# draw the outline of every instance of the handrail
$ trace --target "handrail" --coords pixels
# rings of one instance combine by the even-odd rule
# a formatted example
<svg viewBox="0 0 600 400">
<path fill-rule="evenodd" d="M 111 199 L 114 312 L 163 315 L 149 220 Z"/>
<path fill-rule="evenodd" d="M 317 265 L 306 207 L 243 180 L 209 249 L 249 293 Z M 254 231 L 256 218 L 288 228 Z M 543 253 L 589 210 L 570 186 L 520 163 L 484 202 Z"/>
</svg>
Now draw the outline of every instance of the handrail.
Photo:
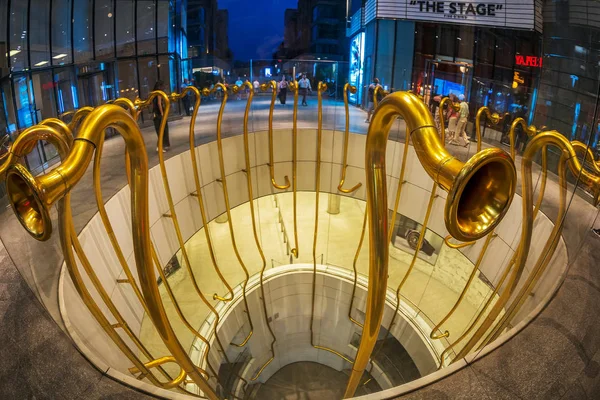
<svg viewBox="0 0 600 400">
<path fill-rule="evenodd" d="M 269 149 L 269 167 L 271 182 L 272 186 L 277 189 L 284 190 L 290 188 L 290 183 L 289 179 L 287 175 L 284 176 L 285 183 L 284 185 L 280 185 L 276 183 L 274 167 L 273 132 L 273 119 L 275 100 L 277 96 L 277 84 L 274 80 L 270 80 L 268 84 L 264 83 L 259 86 L 262 91 L 266 91 L 270 87 L 272 91 L 271 101 L 269 110 L 268 125 Z"/>
<path fill-rule="evenodd" d="M 283 237 L 284 243 L 286 246 L 286 255 L 290 255 L 290 264 L 294 263 L 293 262 L 293 259 L 291 251 L 292 249 L 290 245 L 290 241 L 288 233 L 284 223 L 284 219 L 279 206 L 279 201 L 277 195 L 278 194 L 273 194 L 276 207 L 277 207 L 277 211 L 278 221 L 281 225 L 281 232 L 283 233 Z"/>
<path fill-rule="evenodd" d="M 236 242 L 231 213 L 225 168 L 222 141 L 222 129 L 221 131 L 223 113 L 228 97 L 227 91 L 222 83 L 217 83 L 216 87 L 221 87 L 223 90 L 223 97 L 217 120 L 217 143 L 218 155 L 222 189 L 227 217 L 229 232 L 235 256 L 240 264 L 245 276 L 245 283 L 249 278 L 249 274 L 244 262 L 239 252 Z M 248 306 L 244 284 L 243 298 L 250 327 L 250 331 L 241 344 L 231 343 L 238 347 L 242 347 L 246 345 L 253 333 L 253 325 Z M 248 114 L 252 99 L 253 93 L 251 92 L 248 100 L 244 117 L 244 121 L 245 129 L 247 129 L 247 124 Z M 241 90 L 237 85 L 233 85 L 232 90 L 234 94 Z M 246 171 L 247 175 L 252 171 Z"/>
<path fill-rule="evenodd" d="M 294 236 L 295 244 L 291 251 L 292 255 L 297 259 L 299 255 L 299 244 L 297 224 L 297 162 L 298 164 L 297 155 L 297 124 L 298 102 L 298 97 L 299 87 L 298 82 L 295 80 L 289 83 L 288 87 L 292 90 L 294 97 L 292 129 L 292 181 L 293 201 L 293 206 Z"/>
<path fill-rule="evenodd" d="M 200 181 L 195 149 L 195 133 L 194 131 L 196 119 L 201 102 L 201 93 L 195 86 L 187 86 L 180 94 L 172 93 L 170 97 L 172 102 L 176 102 L 191 92 L 195 95 L 195 101 L 190 121 L 189 130 L 189 136 L 190 155 L 196 191 L 189 194 L 193 197 L 196 197 L 199 207 L 210 257 L 214 269 L 220 280 L 227 289 L 229 297 L 222 297 L 215 292 L 213 295 L 213 300 L 230 301 L 233 299 L 233 290 L 223 275 L 218 265 L 210 233 L 208 220 L 204 204 Z M 206 88 L 202 90 L 202 95 L 208 96 L 211 92 Z"/>
<path fill-rule="evenodd" d="M 342 189 L 345 182 L 346 172 L 348 167 L 347 163 L 349 140 L 349 119 L 348 92 L 349 91 L 352 93 L 356 93 L 357 89 L 356 87 L 346 83 L 343 90 L 344 95 L 345 117 L 344 147 L 343 152 L 343 156 L 341 178 L 337 188 L 341 192 L 347 194 L 351 194 L 357 190 L 363 185 L 360 181 L 356 185 L 349 189 Z"/>
</svg>

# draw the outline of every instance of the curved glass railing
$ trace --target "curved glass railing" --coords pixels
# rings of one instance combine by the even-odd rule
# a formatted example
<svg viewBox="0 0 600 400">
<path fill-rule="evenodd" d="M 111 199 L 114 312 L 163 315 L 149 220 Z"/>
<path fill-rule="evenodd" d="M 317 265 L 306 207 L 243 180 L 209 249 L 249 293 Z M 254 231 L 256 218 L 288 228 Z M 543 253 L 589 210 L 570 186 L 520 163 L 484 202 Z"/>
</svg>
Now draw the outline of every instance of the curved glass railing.
<svg viewBox="0 0 600 400">
<path fill-rule="evenodd" d="M 78 112 L 69 126 L 52 120 L 24 132 L 0 158 L 4 205 L 12 204 L 19 218 L 3 206 L 0 238 L 18 269 L 61 328 L 86 336 L 73 318 L 63 327 L 65 289 L 76 289 L 99 324 L 90 330 L 103 331 L 131 363 L 115 356 L 114 370 L 166 389 L 213 398 L 243 395 L 243 391 L 223 394 L 223 388 L 252 385 L 278 356 L 278 340 L 267 304 L 254 309 L 245 300 L 249 282 L 263 289 L 263 276 L 276 265 L 303 264 L 314 265 L 311 294 L 313 308 L 307 329 L 312 347 L 340 358 L 352 372 L 346 396 L 365 383 L 382 345 L 396 320 L 381 320 L 381 303 L 399 309 L 400 301 L 411 307 L 401 310 L 409 320 L 423 319 L 429 328 L 412 333 L 434 344 L 439 369 L 502 338 L 502 334 L 527 322 L 532 312 L 541 307 L 559 285 L 571 260 L 566 253 L 580 246 L 586 226 L 577 228 L 573 218 L 592 222 L 600 186 L 598 169 L 585 144 L 574 143 L 545 127 L 542 132 L 517 120 L 508 131 L 509 140 L 520 125 L 531 138 L 520 156 L 512 139 L 505 151 L 496 150 L 480 136 L 484 117 L 492 130 L 503 119 L 482 108 L 473 124 L 478 141 L 465 147 L 445 143 L 445 125 L 439 127 L 418 96 L 398 92 L 381 101 L 376 90 L 373 103 L 379 103 L 370 125 L 364 122 L 367 112 L 348 104 L 354 88 L 337 83 L 339 74 L 312 84 L 312 93 L 296 80 L 285 84 L 287 98 L 283 102 L 282 85 L 264 79 L 261 85 L 218 85 L 212 90 L 191 89 L 179 94 L 151 93 L 151 98 L 133 102 L 114 100 L 115 105 Z M 313 331 L 317 265 L 343 269 L 369 294 L 364 316 L 351 303 L 341 310 L 355 328 L 361 343 L 355 355 L 323 344 Z M 159 127 L 158 147 L 153 131 L 140 131 L 132 121 L 156 96 L 166 106 L 181 102 L 184 95 L 195 101 L 191 120 L 170 120 L 171 152 L 162 154 L 165 125 Z M 38 140 L 54 144 L 65 159 L 58 169 L 33 177 L 19 163 Z M 230 343 L 219 340 L 220 313 L 236 298 L 245 302 L 241 333 Z M 220 364 L 249 364 L 253 358 L 243 351 L 253 341 L 255 323 L 267 326 L 268 350 L 245 376 L 237 369 L 220 373 Z M 104 128 L 114 129 L 126 138 L 127 156 L 119 140 L 103 138 Z M 199 366 L 190 356 L 193 346 L 206 346 Z M 35 243 L 18 222 L 46 242 Z M 209 320 L 211 333 L 204 336 L 200 327 Z M 439 108 L 455 106 L 443 100 Z M 83 341 L 93 352 L 95 343 Z M 301 104 L 306 90 L 307 106 Z"/>
</svg>

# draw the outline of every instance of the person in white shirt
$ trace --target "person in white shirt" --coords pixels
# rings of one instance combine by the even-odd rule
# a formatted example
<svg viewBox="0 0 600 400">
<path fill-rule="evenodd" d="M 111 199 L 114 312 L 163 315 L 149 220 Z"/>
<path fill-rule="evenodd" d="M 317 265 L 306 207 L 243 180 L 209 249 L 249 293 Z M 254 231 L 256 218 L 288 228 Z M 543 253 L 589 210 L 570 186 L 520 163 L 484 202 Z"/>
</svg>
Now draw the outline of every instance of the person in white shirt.
<svg viewBox="0 0 600 400">
<path fill-rule="evenodd" d="M 457 145 L 461 143 L 457 140 L 462 138 L 465 143 L 463 147 L 467 147 L 469 144 L 469 138 L 466 132 L 466 127 L 468 120 L 469 112 L 469 108 L 468 104 L 465 100 L 465 96 L 462 94 L 459 95 L 460 104 L 460 108 L 458 114 L 458 120 L 455 133 L 449 143 Z"/>
<path fill-rule="evenodd" d="M 302 96 L 302 106 L 307 106 L 306 97 L 308 92 L 312 92 L 310 81 L 307 79 L 306 74 L 303 74 L 302 77 L 299 82 L 299 86 L 300 92 Z"/>
<path fill-rule="evenodd" d="M 242 81 L 240 77 L 238 77 L 237 82 L 236 80 L 235 84 L 238 88 L 239 89 L 237 93 L 237 100 L 241 100 L 242 96 L 242 92 L 243 88 L 242 87 L 244 82 Z"/>
<path fill-rule="evenodd" d="M 258 94 L 260 89 L 260 84 L 258 80 L 256 78 L 253 83 L 253 86 L 255 94 Z"/>
<path fill-rule="evenodd" d="M 287 89 L 288 83 L 286 79 L 285 75 L 283 75 L 281 80 L 278 85 L 279 91 L 279 97 L 278 95 L 281 104 L 285 105 L 286 101 L 287 93 Z"/>
</svg>

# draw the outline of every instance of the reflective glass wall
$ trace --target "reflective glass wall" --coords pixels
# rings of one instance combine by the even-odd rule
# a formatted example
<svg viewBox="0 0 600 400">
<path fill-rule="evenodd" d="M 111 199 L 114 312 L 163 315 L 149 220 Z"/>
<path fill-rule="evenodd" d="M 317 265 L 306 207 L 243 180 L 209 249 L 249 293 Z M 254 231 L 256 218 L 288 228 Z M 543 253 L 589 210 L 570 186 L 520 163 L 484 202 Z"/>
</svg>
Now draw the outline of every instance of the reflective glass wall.
<svg viewBox="0 0 600 400">
<path fill-rule="evenodd" d="M 2 105 L 0 119 L 0 139 L 7 135 L 12 142 L 20 132 L 46 118 L 53 117 L 86 106 L 98 106 L 118 97 L 146 97 L 158 79 L 167 82 L 167 90 L 176 90 L 181 84 L 181 45 L 185 46 L 185 14 L 180 11 L 186 0 L 42 0 L 18 1 L 0 0 L 0 69 L 0 97 Z M 56 161 L 56 152 L 40 145 L 25 161 L 36 173 Z M 140 121 L 141 125 L 151 123 L 146 113 Z"/>
</svg>

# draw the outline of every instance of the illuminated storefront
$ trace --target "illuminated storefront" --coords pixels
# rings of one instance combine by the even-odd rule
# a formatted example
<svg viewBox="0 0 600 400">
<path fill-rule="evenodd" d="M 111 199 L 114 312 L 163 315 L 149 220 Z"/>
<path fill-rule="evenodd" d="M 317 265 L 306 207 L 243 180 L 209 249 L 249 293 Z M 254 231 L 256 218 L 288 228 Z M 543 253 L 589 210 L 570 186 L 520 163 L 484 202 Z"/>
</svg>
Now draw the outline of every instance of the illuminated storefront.
<svg viewBox="0 0 600 400">
<path fill-rule="evenodd" d="M 509 0 L 495 2 L 475 1 L 451 2 L 447 1 L 369 0 L 352 18 L 347 33 L 354 40 L 364 34 L 363 90 L 375 76 L 387 90 L 410 90 L 422 94 L 427 102 L 435 95 L 464 94 L 471 107 L 472 117 L 478 107 L 485 105 L 500 113 L 508 112 L 516 116 L 522 116 L 531 121 L 536 102 L 536 88 L 542 66 L 541 39 L 541 2 Z M 364 95 L 360 100 L 365 105 Z"/>
</svg>

